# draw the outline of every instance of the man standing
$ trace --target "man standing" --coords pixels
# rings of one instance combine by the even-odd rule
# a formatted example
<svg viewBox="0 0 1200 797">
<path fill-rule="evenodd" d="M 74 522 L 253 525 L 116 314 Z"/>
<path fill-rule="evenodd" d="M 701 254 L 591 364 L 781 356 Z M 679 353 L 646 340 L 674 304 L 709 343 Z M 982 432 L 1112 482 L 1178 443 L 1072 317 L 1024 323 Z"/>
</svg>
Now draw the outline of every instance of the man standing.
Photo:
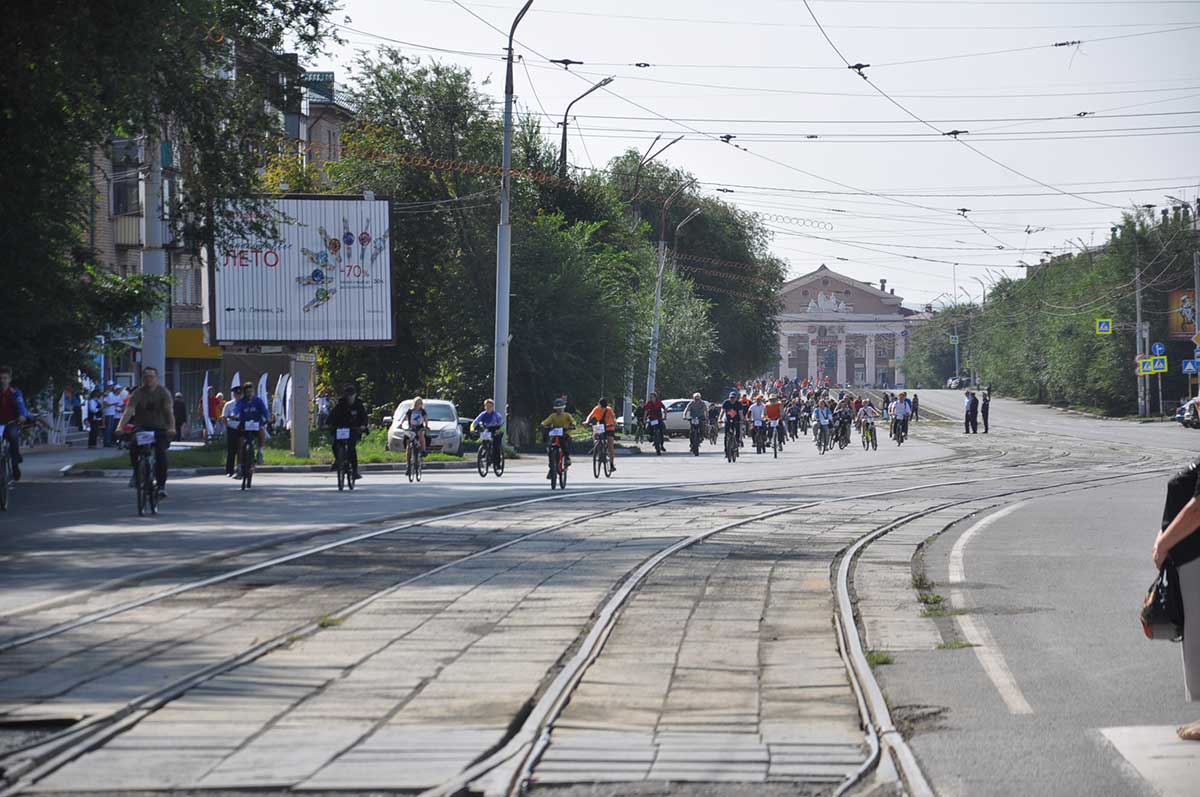
<svg viewBox="0 0 1200 797">
<path fill-rule="evenodd" d="M 86 406 L 88 425 L 88 448 L 93 449 L 97 447 L 97 441 L 99 437 L 103 420 L 101 403 L 102 395 L 98 388 L 92 391 L 87 401 Z"/>
<path fill-rule="evenodd" d="M 983 432 L 984 434 L 988 433 L 990 403 L 990 392 L 985 391 L 983 395 L 981 406 L 981 411 L 984 428 Z"/>
<path fill-rule="evenodd" d="M 965 410 L 964 425 L 964 434 L 977 433 L 979 404 L 978 399 L 973 392 L 966 390 L 964 406 Z"/>
<path fill-rule="evenodd" d="M 235 477 L 235 462 L 240 441 L 240 421 L 238 414 L 237 406 L 243 394 L 242 386 L 235 386 L 232 391 L 232 399 L 223 405 L 219 414 L 214 416 L 214 424 L 219 419 L 224 422 L 226 429 L 227 456 L 226 461 L 226 476 Z"/>
<path fill-rule="evenodd" d="M 11 385 L 13 371 L 7 366 L 0 366 L 0 425 L 3 429 L 4 438 L 8 440 L 12 459 L 12 470 L 14 482 L 21 479 L 20 465 L 22 458 L 20 451 L 20 430 L 19 425 L 29 419 L 29 412 L 25 404 L 22 392 Z"/>
<path fill-rule="evenodd" d="M 186 404 L 182 392 L 176 392 L 174 396 L 173 409 L 175 424 L 175 440 L 183 440 L 183 427 L 187 420 Z"/>
<path fill-rule="evenodd" d="M 912 414 L 911 419 L 913 422 L 917 422 L 919 417 L 919 401 L 918 396 L 915 392 L 911 399 Z"/>
<path fill-rule="evenodd" d="M 102 400 L 104 427 L 104 434 L 103 447 L 112 447 L 114 435 L 124 402 L 118 384 L 110 382 L 108 391 L 104 396 Z"/>
<path fill-rule="evenodd" d="M 152 431 L 154 435 L 155 461 L 155 477 L 159 498 L 166 498 L 165 484 L 167 480 L 168 466 L 167 453 L 175 423 L 173 411 L 173 398 L 169 391 L 159 383 L 159 374 L 156 368 L 147 365 L 142 371 L 142 384 L 130 394 L 128 402 L 118 424 L 122 430 L 130 422 L 140 431 Z M 136 469 L 138 457 L 138 446 L 130 444 L 130 464 Z M 131 476 L 130 486 L 135 486 L 135 476 Z"/>
</svg>

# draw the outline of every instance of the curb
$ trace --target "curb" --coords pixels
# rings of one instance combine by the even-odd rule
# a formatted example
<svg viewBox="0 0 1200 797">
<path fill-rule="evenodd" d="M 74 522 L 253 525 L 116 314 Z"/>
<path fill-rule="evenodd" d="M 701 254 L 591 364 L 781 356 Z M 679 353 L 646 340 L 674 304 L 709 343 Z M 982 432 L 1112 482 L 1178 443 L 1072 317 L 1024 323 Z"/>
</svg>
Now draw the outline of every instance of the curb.
<svg viewBox="0 0 1200 797">
<path fill-rule="evenodd" d="M 76 469 L 74 465 L 67 465 L 59 470 L 60 477 L 69 478 L 127 478 L 131 472 L 127 469 Z M 333 473 L 327 465 L 264 466 L 255 467 L 255 473 L 267 474 L 274 473 Z M 209 467 L 168 469 L 168 478 L 183 478 L 224 475 L 225 471 L 223 467 Z M 424 470 L 473 470 L 477 467 L 474 462 L 428 462 L 423 465 Z M 406 465 L 402 463 L 363 463 L 360 467 L 360 471 L 371 472 L 404 472 Z"/>
</svg>

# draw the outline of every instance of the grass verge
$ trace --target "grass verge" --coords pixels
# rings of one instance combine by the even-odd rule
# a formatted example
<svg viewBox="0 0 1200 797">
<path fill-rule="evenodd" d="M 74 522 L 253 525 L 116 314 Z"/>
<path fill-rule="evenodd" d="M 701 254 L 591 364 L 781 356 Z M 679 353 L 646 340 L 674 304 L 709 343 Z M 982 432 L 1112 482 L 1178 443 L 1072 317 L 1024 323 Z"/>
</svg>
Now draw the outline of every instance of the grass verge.
<svg viewBox="0 0 1200 797">
<path fill-rule="evenodd" d="M 954 640 L 950 642 L 942 642 L 937 645 L 937 649 L 942 650 L 954 650 L 974 647 L 974 644 L 959 640 Z"/>
<path fill-rule="evenodd" d="M 873 668 L 894 663 L 894 658 L 889 654 L 884 651 L 867 651 L 866 656 L 869 666 Z"/>
</svg>

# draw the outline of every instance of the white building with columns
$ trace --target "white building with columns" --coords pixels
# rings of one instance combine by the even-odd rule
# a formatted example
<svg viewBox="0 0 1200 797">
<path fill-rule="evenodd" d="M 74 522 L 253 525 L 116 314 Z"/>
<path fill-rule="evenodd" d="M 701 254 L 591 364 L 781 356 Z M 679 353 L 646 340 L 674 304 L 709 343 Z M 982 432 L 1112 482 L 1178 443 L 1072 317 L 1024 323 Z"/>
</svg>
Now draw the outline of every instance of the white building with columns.
<svg viewBox="0 0 1200 797">
<path fill-rule="evenodd" d="M 924 318 L 902 306 L 902 298 L 886 288 L 886 280 L 880 280 L 880 288 L 837 273 L 822 265 L 818 269 L 786 283 L 781 288 L 782 306 L 779 321 L 780 376 L 824 382 L 827 376 L 832 384 L 857 386 L 904 387 L 903 359 L 910 330 Z"/>
</svg>

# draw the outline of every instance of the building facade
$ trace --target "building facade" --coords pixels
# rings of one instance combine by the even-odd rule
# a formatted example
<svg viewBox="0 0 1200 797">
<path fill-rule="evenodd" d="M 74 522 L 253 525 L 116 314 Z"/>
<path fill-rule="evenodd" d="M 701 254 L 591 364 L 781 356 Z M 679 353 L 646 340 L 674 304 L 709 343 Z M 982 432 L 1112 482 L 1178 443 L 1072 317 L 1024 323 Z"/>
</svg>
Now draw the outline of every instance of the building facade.
<svg viewBox="0 0 1200 797">
<path fill-rule="evenodd" d="M 782 307 L 779 317 L 779 376 L 840 385 L 886 387 L 905 387 L 903 360 L 910 331 L 922 318 L 902 305 L 902 298 L 886 290 L 886 280 L 880 280 L 880 288 L 837 273 L 822 265 L 818 269 L 785 283 L 781 290 Z"/>
</svg>

